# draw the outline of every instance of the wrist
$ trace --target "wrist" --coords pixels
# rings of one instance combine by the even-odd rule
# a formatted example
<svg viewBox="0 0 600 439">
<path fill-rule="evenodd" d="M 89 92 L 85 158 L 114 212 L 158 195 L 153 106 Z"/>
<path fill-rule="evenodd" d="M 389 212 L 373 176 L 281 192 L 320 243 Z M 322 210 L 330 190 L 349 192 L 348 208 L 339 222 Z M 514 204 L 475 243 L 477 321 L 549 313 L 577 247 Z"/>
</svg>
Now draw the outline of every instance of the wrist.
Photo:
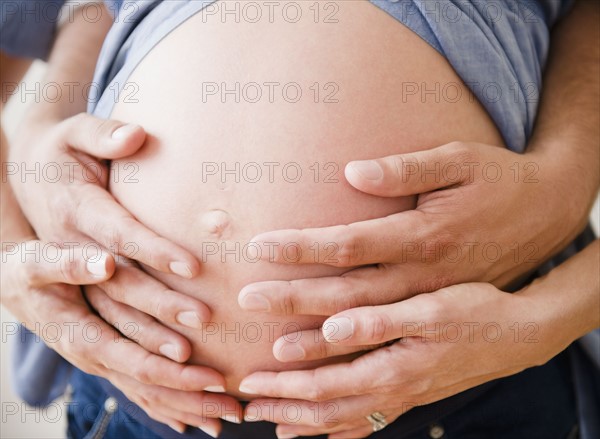
<svg viewBox="0 0 600 439">
<path fill-rule="evenodd" d="M 541 360 L 548 360 L 560 352 L 577 339 L 600 325 L 600 317 L 597 310 L 600 306 L 600 300 L 597 270 L 599 255 L 599 245 L 597 241 L 584 250 L 556 268 L 546 275 L 538 279 L 515 294 L 524 302 L 520 306 L 527 310 L 528 314 L 534 317 L 538 328 L 540 348 L 538 354 Z"/>
<path fill-rule="evenodd" d="M 526 346 L 527 350 L 526 355 L 529 359 L 530 367 L 543 365 L 566 348 L 574 340 L 579 337 L 579 332 L 569 323 L 563 308 L 558 301 L 549 298 L 549 292 L 539 284 L 532 284 L 513 294 L 519 298 L 521 307 L 527 310 L 527 323 L 534 325 L 535 331 L 531 337 L 532 342 Z"/>
<path fill-rule="evenodd" d="M 600 167 L 600 158 L 597 153 L 598 148 L 592 144 L 584 144 L 582 139 L 572 139 L 565 135 L 552 139 L 543 136 L 532 139 L 523 157 L 523 162 L 535 164 L 537 171 L 534 181 L 539 190 L 538 199 L 542 201 L 549 218 L 554 218 L 558 223 L 552 225 L 552 233 L 556 236 L 563 238 L 554 251 L 559 251 L 570 242 L 582 231 L 589 220 L 590 212 L 595 201 L 598 191 Z"/>
</svg>

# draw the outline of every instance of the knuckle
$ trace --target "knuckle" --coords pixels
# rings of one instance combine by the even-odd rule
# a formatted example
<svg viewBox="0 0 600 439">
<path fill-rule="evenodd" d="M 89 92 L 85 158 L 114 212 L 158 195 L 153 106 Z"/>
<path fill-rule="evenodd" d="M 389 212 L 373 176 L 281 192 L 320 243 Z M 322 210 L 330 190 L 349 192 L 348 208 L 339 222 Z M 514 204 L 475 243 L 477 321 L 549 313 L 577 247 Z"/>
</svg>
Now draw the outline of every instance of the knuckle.
<svg viewBox="0 0 600 439">
<path fill-rule="evenodd" d="M 403 175 L 406 165 L 405 159 L 400 155 L 394 155 L 390 160 L 390 167 L 392 171 L 392 175 L 389 176 L 395 179 L 401 179 Z"/>
<path fill-rule="evenodd" d="M 434 385 L 434 381 L 432 377 L 428 376 L 420 376 L 420 379 L 416 380 L 411 380 L 406 382 L 406 388 L 407 394 L 411 395 L 411 396 L 415 403 L 420 403 L 427 400 L 427 396 L 431 391 Z"/>
<path fill-rule="evenodd" d="M 59 268 L 60 274 L 62 279 L 68 282 L 73 282 L 76 278 L 78 270 L 78 262 L 74 259 L 70 257 L 61 257 L 59 261 Z"/>
<path fill-rule="evenodd" d="M 99 121 L 95 128 L 89 132 L 89 136 L 88 141 L 90 146 L 99 146 L 102 142 L 105 137 L 111 132 L 112 128 L 112 122 L 106 119 Z"/>
<path fill-rule="evenodd" d="M 74 216 L 79 213 L 79 203 L 76 196 L 74 201 L 73 191 L 61 191 L 56 192 L 52 197 L 53 198 L 52 203 L 55 207 L 54 212 L 60 227 L 64 228 L 71 224 Z"/>
<path fill-rule="evenodd" d="M 307 394 L 308 400 L 316 402 L 321 402 L 326 400 L 326 393 L 323 388 L 318 385 L 314 385 L 307 390 Z"/>
<path fill-rule="evenodd" d="M 330 357 L 333 353 L 332 350 L 333 348 L 331 344 L 324 341 L 320 339 L 319 343 L 317 344 L 318 348 L 317 347 L 319 358 L 326 358 Z"/>
<path fill-rule="evenodd" d="M 344 239 L 335 256 L 335 265 L 341 267 L 357 265 L 364 255 L 364 246 L 362 241 L 352 229 L 347 228 L 348 236 Z"/>
<path fill-rule="evenodd" d="M 281 308 L 284 315 L 295 315 L 299 310 L 296 302 L 298 300 L 297 296 L 293 291 L 293 289 L 291 289 L 282 296 L 281 301 Z"/>
<path fill-rule="evenodd" d="M 17 266 L 16 275 L 17 285 L 23 285 L 28 288 L 32 288 L 45 282 L 45 277 L 41 271 L 43 271 L 39 268 L 39 264 L 33 261 L 29 260 L 25 260 L 25 263 Z M 4 291 L 2 291 L 3 295 L 4 300 Z"/>
<path fill-rule="evenodd" d="M 172 310 L 170 305 L 169 294 L 173 294 L 166 288 L 161 294 L 157 296 L 153 306 L 152 315 L 158 320 L 162 322 L 173 322 L 175 321 Z"/>
<path fill-rule="evenodd" d="M 436 323 L 442 321 L 444 316 L 444 308 L 442 304 L 435 296 L 431 295 L 422 296 L 423 301 L 420 305 L 421 311 L 424 318 L 426 322 Z"/>
<path fill-rule="evenodd" d="M 125 289 L 122 284 L 114 280 L 110 280 L 105 282 L 100 285 L 107 296 L 116 301 L 120 303 L 125 303 L 126 296 L 125 293 Z"/>
<path fill-rule="evenodd" d="M 143 393 L 143 398 L 148 405 L 151 406 L 156 406 L 161 403 L 161 399 L 159 393 L 159 392 L 152 388 L 146 388 L 144 392 Z"/>
<path fill-rule="evenodd" d="M 353 291 L 353 286 L 351 281 L 343 277 L 341 277 L 336 279 L 331 290 L 328 294 L 328 301 L 332 301 L 335 312 L 338 312 L 358 307 L 363 305 L 361 292 Z"/>
<path fill-rule="evenodd" d="M 131 376 L 137 381 L 144 384 L 151 384 L 151 374 L 149 369 L 147 366 L 146 361 L 141 361 L 133 367 Z"/>
<path fill-rule="evenodd" d="M 367 322 L 368 326 L 367 334 L 371 342 L 376 343 L 380 343 L 386 341 L 386 337 L 392 324 L 390 317 L 384 314 L 377 313 L 370 316 Z"/>
<path fill-rule="evenodd" d="M 102 241 L 108 248 L 116 248 L 120 254 L 123 252 L 122 236 L 119 230 L 112 224 L 108 224 L 96 223 L 95 230 L 98 234 L 98 236 Z"/>
<path fill-rule="evenodd" d="M 471 146 L 467 143 L 458 141 L 454 141 L 447 145 L 448 149 L 450 152 L 450 156 L 452 160 L 458 163 L 465 163 L 472 162 L 476 159 L 476 155 Z"/>
</svg>

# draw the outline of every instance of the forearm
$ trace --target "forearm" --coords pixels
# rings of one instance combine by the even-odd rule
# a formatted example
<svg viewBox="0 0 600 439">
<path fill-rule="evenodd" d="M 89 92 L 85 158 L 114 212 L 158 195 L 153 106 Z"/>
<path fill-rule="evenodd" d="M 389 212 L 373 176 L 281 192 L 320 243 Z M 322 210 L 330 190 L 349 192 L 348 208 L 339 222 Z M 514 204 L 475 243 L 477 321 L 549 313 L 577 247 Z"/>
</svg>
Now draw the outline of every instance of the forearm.
<svg viewBox="0 0 600 439">
<path fill-rule="evenodd" d="M 109 12 L 104 10 L 100 21 L 92 24 L 86 21 L 81 10 L 76 10 L 72 21 L 63 27 L 57 37 L 47 67 L 47 72 L 43 80 L 46 83 L 54 82 L 61 85 L 70 82 L 86 83 L 91 80 L 101 45 L 111 24 Z M 1 158 L 2 166 L 1 191 L 2 202 L 0 212 L 0 234 L 2 242 L 17 242 L 34 236 L 34 232 L 23 214 L 9 184 L 7 172 L 9 149 L 8 140 L 1 129 Z M 54 123 L 85 110 L 86 103 L 82 93 L 62 93 L 59 101 L 48 102 L 43 100 L 33 105 L 24 118 L 23 124 L 29 132 L 38 123 Z M 0 84 L 15 83 L 20 81 L 31 61 L 2 55 L 2 66 L 0 70 Z M 0 105 L 0 111 L 9 97 L 3 95 Z"/>
<path fill-rule="evenodd" d="M 544 78 L 544 86 L 534 135 L 528 147 L 528 153 L 541 158 L 540 172 L 551 172 L 556 185 L 554 189 L 564 196 L 565 212 L 572 212 L 580 230 L 587 221 L 587 216 L 595 198 L 600 182 L 600 149 L 598 145 L 600 137 L 600 44 L 599 40 L 600 2 L 579 0 L 568 15 L 556 26 L 552 33 L 550 54 Z"/>
<path fill-rule="evenodd" d="M 2 201 L 0 204 L 0 242 L 18 242 L 29 238 L 34 235 L 33 231 L 24 216 L 14 196 L 14 194 L 8 182 L 7 168 L 8 142 L 3 129 L 1 121 L 0 122 L 0 153 L 1 161 L 0 198 Z M 3 116 L 4 106 L 9 97 L 5 93 L 7 89 L 6 84 L 20 81 L 32 61 L 25 59 L 12 57 L 0 52 L 0 84 L 2 92 L 0 103 L 0 118 Z"/>
<path fill-rule="evenodd" d="M 531 301 L 531 309 L 534 313 L 532 317 L 538 325 L 540 333 L 540 345 L 545 344 L 553 351 L 546 353 L 550 356 L 554 356 L 563 348 L 581 336 L 594 329 L 600 327 L 600 276 L 597 271 L 600 264 L 600 241 L 596 240 L 585 249 L 552 271 L 547 275 L 538 279 L 518 293 Z"/>
<path fill-rule="evenodd" d="M 38 122 L 55 122 L 63 120 L 78 113 L 85 111 L 87 103 L 83 87 L 91 82 L 99 53 L 106 35 L 112 23 L 111 15 L 101 3 L 102 13 L 99 21 L 92 23 L 86 20 L 81 9 L 75 10 L 73 20 L 64 26 L 58 34 L 48 61 L 47 71 L 42 81 L 42 85 L 50 83 L 57 83 L 63 89 L 59 101 L 42 101 L 33 105 L 25 118 L 27 124 Z M 67 83 L 74 83 L 75 91 L 70 94 Z"/>
<path fill-rule="evenodd" d="M 2 129 L 0 127 L 0 149 L 2 165 L 2 174 L 0 184 L 0 197 L 2 201 L 0 204 L 0 240 L 2 243 L 11 242 L 18 242 L 26 240 L 35 235 L 32 229 L 25 218 L 14 196 L 14 194 L 8 182 L 6 163 L 7 163 L 6 157 L 8 148 L 7 140 Z"/>
</svg>

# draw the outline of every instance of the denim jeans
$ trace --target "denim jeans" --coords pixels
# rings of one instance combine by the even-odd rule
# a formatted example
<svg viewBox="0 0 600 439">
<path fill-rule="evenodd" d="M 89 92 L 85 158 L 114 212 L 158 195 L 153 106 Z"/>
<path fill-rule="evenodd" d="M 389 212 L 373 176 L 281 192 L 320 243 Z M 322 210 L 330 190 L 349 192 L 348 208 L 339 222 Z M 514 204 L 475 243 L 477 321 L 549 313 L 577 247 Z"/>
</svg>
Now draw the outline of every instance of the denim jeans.
<svg viewBox="0 0 600 439">
<path fill-rule="evenodd" d="M 373 439 L 575 439 L 577 435 L 577 422 L 571 374 L 567 356 L 565 352 L 543 366 L 532 368 L 513 376 L 497 380 L 482 394 L 451 413 L 440 413 L 443 401 L 413 409 L 381 431 L 372 435 Z M 69 407 L 68 438 L 73 439 L 137 439 L 184 438 L 211 439 L 198 429 L 190 427 L 183 436 L 160 424 L 153 424 L 152 431 L 143 420 L 148 419 L 139 407 L 120 398 L 119 403 L 105 391 L 98 378 L 76 370 L 71 378 L 72 401 Z M 223 422 L 222 439 L 275 439 L 275 425 L 267 422 L 236 424 Z"/>
</svg>

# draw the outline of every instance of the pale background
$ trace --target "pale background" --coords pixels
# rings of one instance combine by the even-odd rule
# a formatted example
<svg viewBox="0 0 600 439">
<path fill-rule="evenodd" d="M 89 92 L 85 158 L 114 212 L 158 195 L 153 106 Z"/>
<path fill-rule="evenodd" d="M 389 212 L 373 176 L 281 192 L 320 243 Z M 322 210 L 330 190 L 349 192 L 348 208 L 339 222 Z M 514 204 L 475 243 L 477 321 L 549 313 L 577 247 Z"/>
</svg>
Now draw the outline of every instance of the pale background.
<svg viewBox="0 0 600 439">
<path fill-rule="evenodd" d="M 42 438 L 46 439 L 63 438 L 65 429 L 65 416 L 58 417 L 55 409 L 36 411 L 31 411 L 22 405 L 18 415 L 6 416 L 4 408 L 12 406 L 15 402 L 20 403 L 11 388 L 9 378 L 9 347 L 4 343 L 0 343 L 0 357 L 1 379 L 0 396 L 2 407 L 1 411 L 0 438 L 6 439 L 27 438 Z M 6 108 L 6 112 L 3 116 L 3 126 L 9 138 L 13 134 L 19 119 L 25 110 L 27 105 L 14 98 Z M 29 83 L 39 80 L 44 70 L 44 64 L 37 62 L 24 80 Z M 592 213 L 592 222 L 597 233 L 600 229 L 600 215 L 598 199 Z M 3 307 L 0 316 L 0 322 L 9 322 L 14 320 Z M 65 407 L 59 400 L 59 405 L 65 415 Z"/>
</svg>

